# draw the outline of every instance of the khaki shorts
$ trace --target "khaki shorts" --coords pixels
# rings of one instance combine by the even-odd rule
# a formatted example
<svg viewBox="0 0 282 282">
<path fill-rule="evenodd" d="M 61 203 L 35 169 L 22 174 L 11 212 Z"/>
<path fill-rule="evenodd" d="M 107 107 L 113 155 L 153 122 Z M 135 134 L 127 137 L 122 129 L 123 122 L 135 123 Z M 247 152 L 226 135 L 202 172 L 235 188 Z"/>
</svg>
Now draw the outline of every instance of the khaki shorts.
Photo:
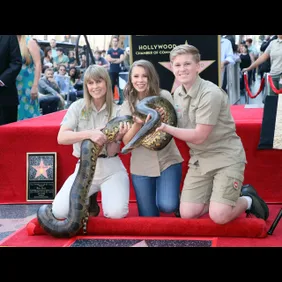
<svg viewBox="0 0 282 282">
<path fill-rule="evenodd" d="M 239 163 L 230 166 L 214 170 L 205 174 L 206 175 L 201 175 L 199 167 L 194 165 L 189 167 L 188 172 L 185 178 L 183 187 L 181 195 L 181 202 L 189 202 L 194 203 L 207 204 L 211 201 L 225 204 L 235 206 L 240 194 L 244 177 L 245 163 Z"/>
</svg>

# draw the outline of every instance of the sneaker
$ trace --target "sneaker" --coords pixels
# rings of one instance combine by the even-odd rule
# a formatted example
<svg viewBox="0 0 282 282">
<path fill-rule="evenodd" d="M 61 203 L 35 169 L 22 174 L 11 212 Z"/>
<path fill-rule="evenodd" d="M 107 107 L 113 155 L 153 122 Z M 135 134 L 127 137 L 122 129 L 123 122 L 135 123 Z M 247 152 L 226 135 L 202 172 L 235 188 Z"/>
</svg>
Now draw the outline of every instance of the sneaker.
<svg viewBox="0 0 282 282">
<path fill-rule="evenodd" d="M 94 217 L 98 216 L 100 212 L 100 208 L 97 202 L 97 198 L 98 192 L 94 193 L 94 194 L 90 196 L 89 201 L 89 216 L 93 216 Z"/>
<path fill-rule="evenodd" d="M 248 217 L 251 214 L 255 215 L 257 218 L 261 218 L 265 220 L 269 217 L 269 210 L 267 205 L 263 200 L 257 193 L 255 189 L 251 185 L 247 184 L 249 185 L 243 185 L 242 188 L 241 192 L 241 196 L 248 196 L 252 198 L 252 204 L 250 209 L 246 211 Z"/>
</svg>

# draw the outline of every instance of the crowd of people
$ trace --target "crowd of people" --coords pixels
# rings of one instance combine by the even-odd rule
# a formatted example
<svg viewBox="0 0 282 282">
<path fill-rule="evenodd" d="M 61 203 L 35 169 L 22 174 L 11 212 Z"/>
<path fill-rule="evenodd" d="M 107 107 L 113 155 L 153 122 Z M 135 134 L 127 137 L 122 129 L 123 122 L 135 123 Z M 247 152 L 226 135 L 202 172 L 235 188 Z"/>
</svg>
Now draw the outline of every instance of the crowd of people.
<svg viewBox="0 0 282 282">
<path fill-rule="evenodd" d="M 23 35 L 8 36 L 2 35 L 8 41 L 18 39 L 15 43 L 17 48 L 13 50 L 13 56 L 17 56 L 17 58 L 5 56 L 11 51 L 8 49 L 3 49 L 3 63 L 10 58 L 10 60 L 17 59 L 17 67 L 21 67 L 18 73 L 18 68 L 13 70 L 13 74 L 9 74 L 9 79 L 16 85 L 16 90 L 6 89 L 7 93 L 12 90 L 12 97 L 5 97 L 9 95 L 4 95 L 2 104 L 8 107 L 7 113 L 8 117 L 3 120 L 3 124 L 31 118 L 68 108 L 71 103 L 83 97 L 83 74 L 89 64 L 96 64 L 102 66 L 109 72 L 113 88 L 118 84 L 117 71 L 128 68 L 129 56 L 129 52 L 118 47 L 119 37 L 113 37 L 112 42 L 112 47 L 106 51 L 96 49 L 94 52 L 94 61 L 87 57 L 87 53 L 82 48 L 77 59 L 75 50 L 66 51 L 63 47 L 58 47 L 55 39 L 50 39 L 50 45 L 42 49 L 37 40 L 29 36 Z M 120 100 L 119 104 L 123 103 Z"/>
</svg>

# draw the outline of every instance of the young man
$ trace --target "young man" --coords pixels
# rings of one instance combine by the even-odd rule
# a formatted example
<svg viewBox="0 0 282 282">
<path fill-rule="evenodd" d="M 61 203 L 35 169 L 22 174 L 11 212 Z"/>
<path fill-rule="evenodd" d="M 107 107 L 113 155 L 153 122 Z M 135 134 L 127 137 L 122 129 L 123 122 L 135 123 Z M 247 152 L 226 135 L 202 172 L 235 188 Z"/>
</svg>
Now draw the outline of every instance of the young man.
<svg viewBox="0 0 282 282">
<path fill-rule="evenodd" d="M 121 71 L 121 63 L 123 62 L 124 58 L 124 50 L 118 47 L 119 41 L 119 37 L 115 36 L 113 36 L 112 41 L 112 47 L 108 49 L 107 54 L 106 60 L 110 63 L 109 69 L 109 73 L 111 80 L 113 94 L 116 86 L 119 88 L 119 74 Z M 118 105 L 121 105 L 123 102 L 123 97 L 122 93 L 120 93 Z"/>
<path fill-rule="evenodd" d="M 39 100 L 43 115 L 57 111 L 60 104 L 62 110 L 64 107 L 64 100 L 60 94 L 60 89 L 56 82 L 54 78 L 54 72 L 52 68 L 47 68 L 44 73 L 44 76 L 40 78 L 38 85 L 39 95 Z"/>
<path fill-rule="evenodd" d="M 200 55 L 198 49 L 190 45 L 181 45 L 175 47 L 170 54 L 170 59 L 175 77 L 182 85 L 177 88 L 174 93 L 174 100 L 178 118 L 178 124 L 179 128 L 173 127 L 163 123 L 157 130 L 162 130 L 182 140 L 186 141 L 190 149 L 189 169 L 185 179 L 181 196 L 180 213 L 182 218 L 197 218 L 208 212 L 211 218 L 215 223 L 224 224 L 231 221 L 241 215 L 245 210 L 247 214 L 252 214 L 259 218 L 266 220 L 270 214 L 267 205 L 250 185 L 242 186 L 246 161 L 245 152 L 240 138 L 236 133 L 235 125 L 231 113 L 227 95 L 223 90 L 213 83 L 203 79 L 199 76 L 200 64 Z"/>
</svg>

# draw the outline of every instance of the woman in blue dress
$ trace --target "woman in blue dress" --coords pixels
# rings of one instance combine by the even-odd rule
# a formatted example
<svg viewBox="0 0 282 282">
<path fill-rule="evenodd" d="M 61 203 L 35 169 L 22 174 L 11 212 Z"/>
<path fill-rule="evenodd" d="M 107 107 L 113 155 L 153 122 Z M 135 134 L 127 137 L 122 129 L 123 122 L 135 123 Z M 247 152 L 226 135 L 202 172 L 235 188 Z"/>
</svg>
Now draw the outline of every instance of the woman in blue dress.
<svg viewBox="0 0 282 282">
<path fill-rule="evenodd" d="M 17 35 L 19 43 L 23 62 L 21 70 L 18 76 L 17 75 L 16 83 L 18 91 L 19 100 L 18 111 L 18 120 L 22 120 L 34 117 L 40 116 L 40 108 L 38 98 L 38 82 L 40 78 L 42 69 L 40 53 L 39 47 L 35 41 L 31 38 L 24 35 Z"/>
</svg>

